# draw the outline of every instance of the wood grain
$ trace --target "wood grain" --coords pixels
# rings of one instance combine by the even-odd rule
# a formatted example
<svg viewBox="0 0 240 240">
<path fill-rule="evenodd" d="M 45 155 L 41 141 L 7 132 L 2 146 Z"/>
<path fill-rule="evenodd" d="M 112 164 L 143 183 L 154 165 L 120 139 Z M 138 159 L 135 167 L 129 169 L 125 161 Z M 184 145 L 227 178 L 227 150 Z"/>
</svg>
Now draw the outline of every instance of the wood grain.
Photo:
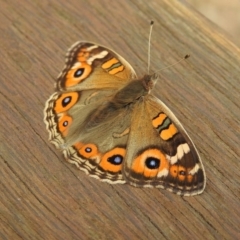
<svg viewBox="0 0 240 240">
<path fill-rule="evenodd" d="M 26 0 L 21 1 L 1 0 L 0 17 L 0 154 L 1 162 L 0 177 L 1 183 L 0 222 L 1 226 L 0 239 L 168 239 L 240 239 L 240 150 L 239 146 L 240 134 L 240 51 L 229 39 L 223 31 L 197 13 L 183 1 L 132 0 L 114 1 L 107 0 L 97 1 L 72 0 L 68 1 Z M 190 59 L 161 72 L 161 77 L 154 93 L 169 106 L 186 128 L 199 150 L 207 175 L 207 187 L 202 195 L 194 197 L 180 197 L 166 191 L 157 189 L 139 189 L 126 185 L 110 185 L 91 178 L 64 161 L 62 155 L 48 141 L 48 136 L 43 123 L 43 110 L 46 99 L 53 93 L 54 80 L 64 65 L 64 56 L 67 48 L 77 40 L 87 40 L 97 42 L 110 47 L 127 59 L 141 76 L 147 70 L 147 50 L 149 22 L 152 18 L 155 22 L 152 40 L 151 69 L 155 71 L 169 65 L 187 54 L 191 55 Z"/>
</svg>

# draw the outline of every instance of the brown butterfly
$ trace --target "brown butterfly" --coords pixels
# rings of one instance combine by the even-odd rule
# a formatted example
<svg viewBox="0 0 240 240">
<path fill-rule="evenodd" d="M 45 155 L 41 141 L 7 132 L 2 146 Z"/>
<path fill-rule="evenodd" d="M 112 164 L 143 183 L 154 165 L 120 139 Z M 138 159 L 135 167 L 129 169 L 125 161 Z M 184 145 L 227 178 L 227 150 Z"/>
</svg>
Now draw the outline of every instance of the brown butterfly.
<svg viewBox="0 0 240 240">
<path fill-rule="evenodd" d="M 192 141 L 178 120 L 163 102 L 150 93 L 158 78 L 157 74 L 146 75 L 138 80 L 135 72 L 128 62 L 112 50 L 94 43 L 84 42 L 77 42 L 69 50 L 66 57 L 66 65 L 56 81 L 56 91 L 46 103 L 44 111 L 44 121 L 49 134 L 50 141 L 62 151 L 67 161 L 74 164 L 79 168 L 91 176 L 111 184 L 120 183 L 128 183 L 136 187 L 157 187 L 169 190 L 177 194 L 188 196 L 202 193 L 205 187 L 205 175 L 203 166 L 198 153 Z"/>
</svg>

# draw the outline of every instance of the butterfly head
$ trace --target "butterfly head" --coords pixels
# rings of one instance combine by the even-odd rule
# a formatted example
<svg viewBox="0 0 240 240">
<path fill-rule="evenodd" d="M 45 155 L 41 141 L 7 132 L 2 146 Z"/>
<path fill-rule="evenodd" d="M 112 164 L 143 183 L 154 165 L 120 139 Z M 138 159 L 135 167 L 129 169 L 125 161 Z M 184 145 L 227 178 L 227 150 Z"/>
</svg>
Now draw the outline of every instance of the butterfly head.
<svg viewBox="0 0 240 240">
<path fill-rule="evenodd" d="M 155 84 L 159 77 L 158 74 L 154 73 L 151 75 L 148 74 L 144 75 L 144 76 L 141 81 L 142 81 L 142 83 L 147 92 L 147 94 L 152 90 L 155 85 Z"/>
</svg>

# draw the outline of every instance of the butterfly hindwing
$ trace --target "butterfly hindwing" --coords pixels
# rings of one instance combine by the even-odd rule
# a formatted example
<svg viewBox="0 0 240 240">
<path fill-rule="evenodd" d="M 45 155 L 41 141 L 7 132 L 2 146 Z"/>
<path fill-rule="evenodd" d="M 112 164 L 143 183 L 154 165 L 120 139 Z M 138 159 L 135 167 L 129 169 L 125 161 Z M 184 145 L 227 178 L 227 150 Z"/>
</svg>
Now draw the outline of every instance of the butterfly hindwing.
<svg viewBox="0 0 240 240">
<path fill-rule="evenodd" d="M 91 176 L 106 182 L 113 183 L 125 183 L 125 180 L 122 175 L 122 169 L 123 163 L 126 153 L 126 148 L 130 124 L 130 119 L 131 113 L 128 109 L 124 109 L 118 112 L 114 111 L 114 115 L 110 113 L 112 111 L 107 104 L 102 110 L 93 114 L 87 125 L 84 126 L 88 129 L 83 130 L 82 134 L 74 144 L 70 147 L 66 148 L 63 152 L 66 159 Z M 102 114 L 108 118 L 107 121 L 102 115 Z"/>
<path fill-rule="evenodd" d="M 49 132 L 49 140 L 58 148 L 62 148 L 68 146 L 72 143 L 78 138 L 77 134 L 81 131 L 81 127 L 86 120 L 86 118 L 91 112 L 100 107 L 101 103 L 99 102 L 104 102 L 115 91 L 109 90 L 84 90 L 86 91 L 62 92 L 55 92 L 48 100 L 45 107 L 44 112 L 44 119 L 46 127 Z"/>
</svg>

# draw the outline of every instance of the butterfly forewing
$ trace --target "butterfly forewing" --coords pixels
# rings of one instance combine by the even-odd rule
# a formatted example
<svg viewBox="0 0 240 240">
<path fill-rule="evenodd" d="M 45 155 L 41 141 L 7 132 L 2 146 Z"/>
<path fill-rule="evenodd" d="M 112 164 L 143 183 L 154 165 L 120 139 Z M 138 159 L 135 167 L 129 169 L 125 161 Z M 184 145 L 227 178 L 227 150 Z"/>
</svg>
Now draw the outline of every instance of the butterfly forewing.
<svg viewBox="0 0 240 240">
<path fill-rule="evenodd" d="M 139 187 L 143 186 L 150 187 L 158 187 L 167 189 L 180 195 L 192 195 L 199 194 L 204 190 L 205 184 L 205 173 L 198 153 L 193 143 L 182 126 L 170 110 L 158 99 L 152 95 L 148 95 L 142 102 L 135 106 L 131 124 L 131 129 L 128 141 L 127 153 L 124 168 L 124 174 L 128 182 L 133 185 Z"/>
<path fill-rule="evenodd" d="M 117 89 L 123 85 L 126 82 L 136 77 L 136 73 L 135 72 L 129 63 L 116 53 L 109 49 L 94 43 L 84 42 L 77 42 L 70 48 L 66 56 L 66 62 L 65 66 L 63 70 L 59 76 L 56 85 L 58 90 L 67 90 L 71 89 L 73 90 L 113 88 Z"/>
</svg>

